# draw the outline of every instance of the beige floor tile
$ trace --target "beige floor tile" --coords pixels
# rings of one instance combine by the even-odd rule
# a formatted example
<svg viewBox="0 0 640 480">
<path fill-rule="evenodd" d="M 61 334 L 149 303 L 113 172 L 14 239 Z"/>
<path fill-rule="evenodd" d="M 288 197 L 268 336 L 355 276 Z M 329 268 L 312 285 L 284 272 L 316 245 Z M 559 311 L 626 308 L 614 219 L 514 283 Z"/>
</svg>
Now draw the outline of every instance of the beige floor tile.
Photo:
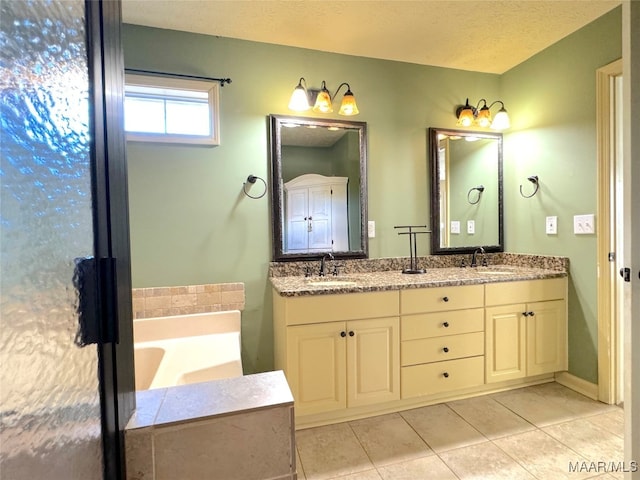
<svg viewBox="0 0 640 480">
<path fill-rule="evenodd" d="M 562 405 L 551 402 L 542 395 L 529 388 L 525 388 L 499 393 L 489 396 L 529 422 L 539 427 L 545 426 L 568 421 L 576 418 L 576 414 Z"/>
<path fill-rule="evenodd" d="M 430 456 L 377 468 L 383 480 L 457 480 L 458 478 L 445 464 L 439 457 L 432 455 Z"/>
<path fill-rule="evenodd" d="M 568 422 L 543 428 L 542 430 L 581 455 L 585 458 L 587 462 L 621 462 L 624 457 L 624 447 L 622 438 L 601 428 L 585 419 L 580 419 Z M 619 474 L 613 474 L 614 477 L 618 478 Z"/>
<path fill-rule="evenodd" d="M 615 410 L 602 414 L 588 417 L 587 420 L 603 429 L 622 437 L 624 437 L 624 411 L 620 408 L 616 408 Z"/>
<path fill-rule="evenodd" d="M 335 477 L 329 480 L 383 480 L 376 470 L 366 470 L 368 471 L 360 472 L 356 473 L 345 476 Z"/>
<path fill-rule="evenodd" d="M 433 454 L 433 452 L 413 429 L 398 413 L 350 422 L 350 424 L 355 433 L 374 465 L 379 466 L 400 462 Z"/>
<path fill-rule="evenodd" d="M 457 476 L 462 480 L 536 480 L 533 476 L 514 460 L 501 450 L 492 442 L 480 444 L 449 451 L 439 454 L 442 459 Z"/>
<path fill-rule="evenodd" d="M 440 404 L 406 411 L 401 413 L 402 416 L 424 440 L 433 451 L 440 452 L 488 441 L 487 439 L 446 405 Z"/>
<path fill-rule="evenodd" d="M 577 416 L 585 416 L 599 414 L 609 412 L 617 408 L 616 406 L 603 403 L 589 398 L 566 387 L 554 382 L 528 387 L 528 389 L 537 393 L 554 403 L 558 404 L 571 411 Z"/>
<path fill-rule="evenodd" d="M 373 466 L 349 425 L 345 423 L 303 430 L 296 432 L 296 440 L 301 462 L 307 480 L 328 479 L 373 469 Z"/>
<path fill-rule="evenodd" d="M 591 478 L 592 473 L 585 473 L 571 472 L 569 467 L 570 463 L 583 462 L 584 458 L 541 430 L 534 431 L 503 438 L 493 441 L 496 445 L 514 459 L 538 479 L 551 479 L 555 480 L 566 479 L 577 480 Z"/>
<path fill-rule="evenodd" d="M 535 426 L 531 424 L 502 405 L 492 398 L 484 396 L 457 401 L 446 404 L 459 415 L 489 439 L 494 439 L 514 434 L 521 433 L 535 429 Z"/>
</svg>

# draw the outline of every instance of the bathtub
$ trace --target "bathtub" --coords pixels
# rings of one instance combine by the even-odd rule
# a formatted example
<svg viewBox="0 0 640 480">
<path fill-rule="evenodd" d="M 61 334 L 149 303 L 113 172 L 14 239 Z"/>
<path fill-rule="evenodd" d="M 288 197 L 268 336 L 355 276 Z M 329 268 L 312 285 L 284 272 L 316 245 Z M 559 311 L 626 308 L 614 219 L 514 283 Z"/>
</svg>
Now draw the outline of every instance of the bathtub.
<svg viewBox="0 0 640 480">
<path fill-rule="evenodd" d="M 135 378 L 136 390 L 143 390 L 203 382 L 218 379 L 242 376 L 240 329 L 240 310 L 139 319 L 133 321 Z"/>
</svg>

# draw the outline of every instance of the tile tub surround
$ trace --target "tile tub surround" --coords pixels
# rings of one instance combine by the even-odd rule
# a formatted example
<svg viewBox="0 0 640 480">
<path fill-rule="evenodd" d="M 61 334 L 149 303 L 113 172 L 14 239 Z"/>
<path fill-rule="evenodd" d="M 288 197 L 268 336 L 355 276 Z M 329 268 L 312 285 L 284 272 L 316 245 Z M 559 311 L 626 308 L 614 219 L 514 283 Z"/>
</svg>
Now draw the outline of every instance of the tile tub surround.
<svg viewBox="0 0 640 480">
<path fill-rule="evenodd" d="M 567 276 L 567 271 L 520 266 L 512 266 L 502 264 L 492 267 L 462 268 L 437 268 L 429 269 L 423 274 L 404 274 L 397 270 L 345 274 L 334 277 L 330 276 L 322 278 L 318 277 L 290 276 L 283 277 L 275 276 L 270 278 L 271 283 L 280 296 L 287 297 L 330 294 L 366 292 L 419 288 L 481 284 L 497 282 L 507 282 L 554 278 Z M 352 282 L 344 285 L 332 284 L 331 280 Z M 321 282 L 327 281 L 326 285 Z"/>
<path fill-rule="evenodd" d="M 178 387 L 137 392 L 137 408 L 126 429 L 127 480 L 203 479 L 237 480 L 249 478 L 281 479 L 296 479 L 293 398 L 282 372 L 268 372 L 260 374 Z"/>
<path fill-rule="evenodd" d="M 245 300 L 245 292 L 244 283 L 222 283 L 218 284 L 210 284 L 164 287 L 136 288 L 132 289 L 133 319 L 180 315 L 222 311 L 235 310 L 244 310 Z"/>
<path fill-rule="evenodd" d="M 501 266 L 523 267 L 568 272 L 569 268 L 569 261 L 567 257 L 506 253 L 487 253 L 485 255 L 490 266 L 503 265 Z M 328 262 L 329 268 L 334 264 L 339 265 L 339 275 L 347 275 L 361 273 L 396 271 L 400 272 L 409 265 L 409 257 L 395 257 L 391 258 L 367 259 L 340 259 Z M 307 269 L 315 276 L 319 270 L 319 259 L 306 261 L 286 262 L 271 262 L 269 266 L 269 277 L 304 276 Z M 434 255 L 418 257 L 418 266 L 428 270 L 446 268 L 459 268 L 463 259 L 469 267 L 471 255 L 467 254 L 457 254 L 455 255 Z"/>
</svg>

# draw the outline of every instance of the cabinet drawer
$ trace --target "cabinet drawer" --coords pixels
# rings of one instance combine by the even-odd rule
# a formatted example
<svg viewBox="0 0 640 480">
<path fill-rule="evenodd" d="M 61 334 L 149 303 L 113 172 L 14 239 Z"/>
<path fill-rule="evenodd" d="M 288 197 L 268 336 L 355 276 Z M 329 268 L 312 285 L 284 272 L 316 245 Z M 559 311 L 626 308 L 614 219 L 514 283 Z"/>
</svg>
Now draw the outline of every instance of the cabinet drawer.
<svg viewBox="0 0 640 480">
<path fill-rule="evenodd" d="M 473 309 L 450 312 L 443 312 L 403 316 L 401 320 L 401 340 L 403 341 L 457 334 L 484 331 L 484 309 Z"/>
<path fill-rule="evenodd" d="M 401 290 L 400 295 L 400 310 L 401 314 L 421 313 L 425 312 L 444 311 L 473 308 L 484 306 L 484 285 L 468 285 L 466 286 L 459 286 L 428 288 Z"/>
<path fill-rule="evenodd" d="M 423 363 L 436 362 L 468 357 L 476 356 L 484 354 L 484 332 L 471 333 L 413 340 L 402 342 L 401 347 L 401 358 L 402 366 L 409 366 Z"/>
<path fill-rule="evenodd" d="M 484 384 L 484 356 L 473 357 L 405 367 L 401 368 L 401 395 L 403 399 L 423 395 L 427 395 L 480 385 Z"/>
<path fill-rule="evenodd" d="M 286 319 L 286 325 L 294 325 L 319 323 L 370 318 L 392 317 L 398 315 L 399 304 L 398 291 L 385 291 L 383 292 L 372 292 L 307 296 L 287 298 L 284 304 L 284 315 Z"/>
<path fill-rule="evenodd" d="M 534 302 L 566 298 L 567 277 L 559 278 L 523 281 L 486 284 L 486 306 Z"/>
</svg>

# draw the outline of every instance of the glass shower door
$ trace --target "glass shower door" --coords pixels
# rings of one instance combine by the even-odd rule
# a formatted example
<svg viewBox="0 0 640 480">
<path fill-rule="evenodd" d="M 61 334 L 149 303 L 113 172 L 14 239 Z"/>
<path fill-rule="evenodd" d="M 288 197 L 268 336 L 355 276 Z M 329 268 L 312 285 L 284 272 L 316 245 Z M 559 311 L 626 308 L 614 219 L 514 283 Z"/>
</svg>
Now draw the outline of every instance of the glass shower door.
<svg viewBox="0 0 640 480">
<path fill-rule="evenodd" d="M 97 345 L 79 346 L 78 295 L 74 286 L 74 272 L 77 259 L 94 256 L 89 84 L 84 0 L 41 1 L 0 1 L 0 255 L 0 477 L 8 479 L 103 479 L 102 437 L 98 364 Z"/>
</svg>

